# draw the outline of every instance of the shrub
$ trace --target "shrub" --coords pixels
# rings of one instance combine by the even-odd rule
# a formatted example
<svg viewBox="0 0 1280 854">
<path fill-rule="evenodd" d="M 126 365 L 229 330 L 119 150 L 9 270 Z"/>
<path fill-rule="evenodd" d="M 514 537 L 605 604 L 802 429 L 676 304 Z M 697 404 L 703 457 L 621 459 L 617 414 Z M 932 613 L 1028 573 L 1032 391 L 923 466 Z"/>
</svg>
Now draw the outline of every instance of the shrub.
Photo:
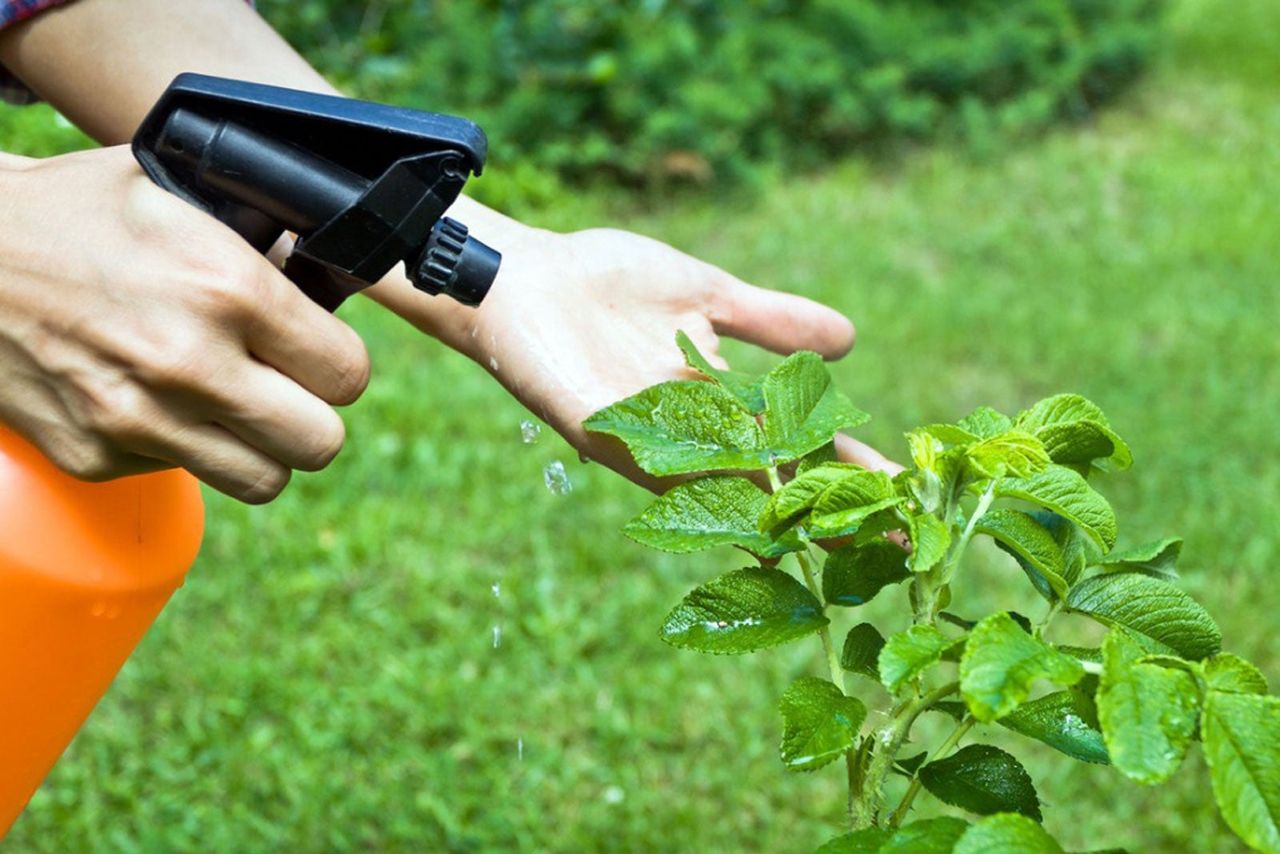
<svg viewBox="0 0 1280 854">
<path fill-rule="evenodd" d="M 705 0 L 548 0 L 544 2 L 371 2 L 358 9 L 329 0 L 259 0 L 262 10 L 297 46 L 356 95 L 467 115 L 482 123 L 492 138 L 495 160 L 531 163 L 571 181 L 604 175 L 631 185 L 678 178 L 697 182 L 740 175 L 755 162 L 808 166 L 861 145 L 944 136 L 977 139 L 1021 133 L 1064 117 L 1082 117 L 1133 79 L 1156 47 L 1161 0 L 747 0 L 731 4 Z"/>
</svg>

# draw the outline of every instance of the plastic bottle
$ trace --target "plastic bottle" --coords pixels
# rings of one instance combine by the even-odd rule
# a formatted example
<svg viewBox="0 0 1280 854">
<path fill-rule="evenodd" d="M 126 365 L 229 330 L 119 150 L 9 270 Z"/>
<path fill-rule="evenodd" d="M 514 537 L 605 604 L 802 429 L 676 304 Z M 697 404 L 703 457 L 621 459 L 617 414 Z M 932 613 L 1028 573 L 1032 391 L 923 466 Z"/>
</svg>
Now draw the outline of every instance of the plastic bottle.
<svg viewBox="0 0 1280 854">
<path fill-rule="evenodd" d="M 198 551 L 205 517 L 197 481 L 185 472 L 170 471 L 100 483 L 82 483 L 61 472 L 23 439 L 0 427 L 0 839 L 4 836 L 174 591 L 180 586 Z"/>
</svg>

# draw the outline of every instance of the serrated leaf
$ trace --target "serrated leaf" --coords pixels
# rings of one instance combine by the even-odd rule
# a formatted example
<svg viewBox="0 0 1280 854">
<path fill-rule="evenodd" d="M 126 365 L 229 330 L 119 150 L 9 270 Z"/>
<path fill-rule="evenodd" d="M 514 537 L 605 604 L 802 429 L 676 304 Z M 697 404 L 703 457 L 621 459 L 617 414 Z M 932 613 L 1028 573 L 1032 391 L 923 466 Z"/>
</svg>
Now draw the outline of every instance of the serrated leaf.
<svg viewBox="0 0 1280 854">
<path fill-rule="evenodd" d="M 1078 525 L 1104 550 L 1110 549 L 1115 543 L 1118 528 L 1114 512 L 1104 497 L 1090 486 L 1078 473 L 1055 463 L 1028 478 L 1004 478 L 996 482 L 996 493 L 1000 496 L 1021 499 L 1053 511 Z"/>
<path fill-rule="evenodd" d="M 1188 659 L 1199 660 L 1218 652 L 1221 646 L 1221 633 L 1211 616 L 1185 592 L 1168 582 L 1140 574 L 1123 573 L 1095 575 L 1081 581 L 1071 591 L 1066 604 L 1072 610 L 1084 614 L 1109 626 L 1121 626 L 1159 642 L 1169 649 Z"/>
<path fill-rule="evenodd" d="M 763 378 L 740 372 L 715 368 L 697 349 L 695 344 L 685 332 L 678 330 L 676 338 L 677 344 L 685 356 L 687 365 L 707 377 L 719 383 L 744 405 L 750 412 L 759 414 L 765 410 L 765 404 L 762 389 Z"/>
<path fill-rule="evenodd" d="M 1096 563 L 1101 551 L 1095 543 L 1079 526 L 1057 514 L 1046 510 L 1038 510 L 1030 514 L 1034 520 L 1051 533 L 1062 552 L 1063 558 L 1063 578 L 1070 587 L 1078 581 L 1086 567 Z"/>
<path fill-rule="evenodd" d="M 1263 673 L 1251 663 L 1231 653 L 1221 653 L 1204 661 L 1203 673 L 1206 684 L 1210 691 L 1247 694 L 1266 694 L 1268 690 L 1268 683 Z"/>
<path fill-rule="evenodd" d="M 954 424 L 937 423 L 925 426 L 913 432 L 931 437 L 939 443 L 950 445 L 968 445 L 982 440 L 978 435 Z M 943 449 L 939 446 L 935 446 L 936 452 Z"/>
<path fill-rule="evenodd" d="M 972 444 L 965 451 L 969 464 L 977 474 L 989 478 L 1009 476 L 1025 478 L 1041 471 L 1049 464 L 1050 459 L 1039 439 L 1028 433 L 1016 430 L 1010 430 Z"/>
<path fill-rule="evenodd" d="M 768 532 L 777 537 L 789 527 L 799 523 L 802 518 L 807 515 L 820 496 L 833 484 L 863 469 L 849 463 L 824 463 L 799 474 L 770 496 L 758 520 L 758 530 Z"/>
<path fill-rule="evenodd" d="M 893 832 L 887 829 L 873 827 L 869 827 L 833 838 L 818 848 L 816 854 L 879 854 L 882 844 L 890 838 Z"/>
<path fill-rule="evenodd" d="M 899 758 L 895 763 L 896 767 L 906 774 L 909 778 L 915 774 L 928 757 L 928 751 L 923 751 L 911 757 Z"/>
<path fill-rule="evenodd" d="M 832 682 L 810 676 L 803 676 L 794 681 L 781 698 L 779 708 L 783 718 L 783 735 L 779 754 L 785 766 L 791 771 L 812 771 L 829 764 L 855 745 L 858 732 L 866 716 L 866 708 L 858 698 L 845 696 Z"/>
<path fill-rule="evenodd" d="M 913 822 L 901 827 L 881 846 L 877 854 L 950 854 L 958 840 L 970 826 L 962 819 L 951 817 L 939 817 Z"/>
<path fill-rule="evenodd" d="M 1202 727 L 1205 755 L 1208 762 L 1214 795 L 1225 821 L 1238 836 L 1254 849 L 1272 854 L 1280 853 L 1280 738 L 1280 698 L 1245 694 L 1215 693 L 1207 701 Z"/>
<path fill-rule="evenodd" d="M 868 416 L 854 407 L 848 398 L 835 389 L 822 358 L 814 352 L 801 351 L 791 355 L 766 375 L 762 389 L 765 405 L 764 430 L 767 441 L 779 462 L 795 460 L 829 442 L 837 432 L 858 426 L 868 420 Z"/>
<path fill-rule="evenodd" d="M 1075 684 L 1084 676 L 1084 669 L 1078 661 L 1027 633 L 1006 613 L 1001 612 L 983 619 L 970 635 L 960 665 L 961 694 L 975 718 L 983 722 L 992 722 L 1011 712 L 1028 697 L 1032 686 L 1038 679 L 1045 679 L 1066 687 Z"/>
<path fill-rule="evenodd" d="M 628 446 L 638 466 L 650 474 L 661 476 L 725 469 L 761 469 L 773 465 L 773 458 L 765 443 L 764 435 L 754 417 L 729 391 L 713 383 L 696 381 L 671 381 L 654 386 L 592 415 L 583 423 L 586 430 L 616 436 Z"/>
<path fill-rule="evenodd" d="M 727 573 L 693 590 L 667 617 L 660 633 L 663 640 L 678 647 L 719 654 L 739 654 L 774 646 L 814 633 L 829 622 L 822 612 L 822 605 L 805 587 L 785 572 L 765 567 L 752 567 Z"/>
<path fill-rule="evenodd" d="M 833 482 L 817 498 L 804 525 L 810 536 L 816 538 L 832 538 L 854 533 L 865 519 L 879 511 L 901 504 L 904 499 L 897 494 L 890 477 L 883 472 L 858 469 Z"/>
<path fill-rule="evenodd" d="M 1004 726 L 1018 733 L 1041 742 L 1077 760 L 1098 764 L 1110 764 L 1102 734 L 1095 724 L 1096 710 L 1090 700 L 1079 691 L 1067 690 L 1052 693 L 1024 703 L 998 722 Z"/>
<path fill-rule="evenodd" d="M 1050 531 L 1029 514 L 1017 510 L 999 509 L 988 512 L 975 523 L 975 531 L 992 537 L 1004 549 L 1015 557 L 1038 591 L 1051 601 L 1066 597 L 1069 588 L 1063 576 L 1065 570 L 1062 551 Z"/>
<path fill-rule="evenodd" d="M 1109 572 L 1137 572 L 1172 582 L 1177 579 L 1176 565 L 1183 543 L 1181 538 L 1171 537 L 1138 546 L 1130 549 L 1114 551 L 1102 558 L 1102 568 Z"/>
<path fill-rule="evenodd" d="M 957 425 L 961 430 L 971 434 L 980 439 L 988 439 L 1010 430 L 1014 424 L 1010 418 L 988 406 L 979 406 L 959 421 Z"/>
<path fill-rule="evenodd" d="M 913 548 L 907 561 L 908 568 L 912 573 L 928 572 L 940 563 L 946 555 L 952 540 L 950 527 L 931 514 L 909 516 L 909 534 Z"/>
<path fill-rule="evenodd" d="M 905 631 L 894 634 L 887 639 L 878 659 L 878 671 L 882 683 L 891 693 L 895 693 L 903 686 L 939 660 L 943 652 L 954 642 L 936 628 L 929 625 L 915 625 Z"/>
<path fill-rule="evenodd" d="M 847 634 L 842 648 L 841 665 L 845 670 L 865 676 L 879 683 L 878 658 L 885 644 L 885 640 L 877 629 L 869 623 L 862 623 L 853 627 Z"/>
<path fill-rule="evenodd" d="M 1149 785 L 1161 782 L 1171 776 L 1180 765 L 1196 731 L 1199 697 L 1195 679 L 1185 671 L 1139 661 L 1146 651 L 1122 630 L 1113 630 L 1103 643 L 1104 667 L 1097 699 L 1097 708 L 1109 756 L 1113 765 L 1132 780 Z"/>
<path fill-rule="evenodd" d="M 1035 788 L 1024 767 L 1010 754 L 991 745 L 975 744 L 961 748 L 953 755 L 928 764 L 921 769 L 919 777 L 925 789 L 945 803 L 981 815 L 989 815 L 1004 812 L 1015 812 L 1040 821 L 1042 816 Z"/>
<path fill-rule="evenodd" d="M 645 511 L 624 526 L 623 533 L 638 543 L 673 553 L 687 553 L 722 545 L 738 545 L 764 557 L 774 557 L 804 548 L 799 538 L 788 531 L 778 542 L 758 530 L 758 519 L 770 497 L 747 478 L 717 475 L 700 478 L 677 485 L 654 501 Z"/>
<path fill-rule="evenodd" d="M 839 461 L 838 453 L 834 441 L 827 443 L 807 454 L 797 463 L 796 474 L 801 475 L 818 466 Z"/>
<path fill-rule="evenodd" d="M 1063 854 L 1063 848 L 1036 821 L 1015 813 L 1009 813 L 992 816 L 982 820 L 969 829 L 954 847 L 953 854 Z"/>
<path fill-rule="evenodd" d="M 849 607 L 858 606 L 870 601 L 883 587 L 901 582 L 911 575 L 906 567 L 907 555 L 895 544 L 881 540 L 861 546 L 848 545 L 831 552 L 824 563 L 822 585 L 824 599 L 828 604 Z"/>
<path fill-rule="evenodd" d="M 1066 465 L 1088 465 L 1097 460 L 1105 460 L 1115 469 L 1128 469 L 1133 462 L 1129 447 L 1112 429 L 1101 409 L 1083 397 L 1073 394 L 1061 394 L 1043 400 L 1018 416 L 1015 426 L 1033 433 L 1043 444 L 1054 462 Z"/>
</svg>

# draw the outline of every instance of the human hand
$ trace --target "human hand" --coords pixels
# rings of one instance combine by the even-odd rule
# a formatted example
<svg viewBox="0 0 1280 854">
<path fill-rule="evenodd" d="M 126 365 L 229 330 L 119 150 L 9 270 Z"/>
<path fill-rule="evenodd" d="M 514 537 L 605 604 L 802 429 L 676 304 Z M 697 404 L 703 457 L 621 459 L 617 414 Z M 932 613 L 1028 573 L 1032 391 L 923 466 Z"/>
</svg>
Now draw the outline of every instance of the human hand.
<svg viewBox="0 0 1280 854">
<path fill-rule="evenodd" d="M 676 330 L 684 330 L 716 366 L 726 366 L 718 351 L 719 336 L 725 335 L 783 353 L 809 348 L 831 359 L 844 355 L 854 343 L 853 324 L 836 311 L 805 298 L 750 286 L 723 271 L 654 240 L 618 230 L 596 229 L 567 234 L 507 229 L 507 239 L 494 243 L 505 253 L 501 273 L 480 308 L 446 307 L 396 281 L 379 285 L 370 294 L 407 319 L 484 365 L 513 395 L 565 437 L 584 456 L 602 463 L 651 488 L 661 484 L 635 467 L 625 449 L 607 437 L 585 432 L 581 422 L 595 411 L 661 381 L 695 377 L 675 344 Z M 842 457 L 868 467 L 896 471 L 898 467 L 867 446 L 844 435 L 837 440 Z"/>
<path fill-rule="evenodd" d="M 343 421 L 331 407 L 355 401 L 368 382 L 369 364 L 362 341 L 348 326 L 314 304 L 228 227 L 149 183 L 125 146 L 41 160 L 0 158 L 0 420 L 23 435 L 62 468 L 81 479 L 100 480 L 180 465 L 216 488 L 250 504 L 272 500 L 285 486 L 293 469 L 316 470 L 330 463 L 344 441 Z"/>
</svg>

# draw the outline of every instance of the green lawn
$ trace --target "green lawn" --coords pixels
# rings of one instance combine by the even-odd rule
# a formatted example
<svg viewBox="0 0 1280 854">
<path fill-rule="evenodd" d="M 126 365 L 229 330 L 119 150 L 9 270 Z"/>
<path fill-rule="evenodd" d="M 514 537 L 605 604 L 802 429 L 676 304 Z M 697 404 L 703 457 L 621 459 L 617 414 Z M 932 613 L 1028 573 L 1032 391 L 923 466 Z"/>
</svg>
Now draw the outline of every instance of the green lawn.
<svg viewBox="0 0 1280 854">
<path fill-rule="evenodd" d="M 691 585 L 741 561 L 731 551 L 688 560 L 653 555 L 615 533 L 646 497 L 598 466 L 584 465 L 552 434 L 522 445 L 519 408 L 484 373 L 369 304 L 346 310 L 372 349 L 376 375 L 367 396 L 349 412 L 350 446 L 328 472 L 300 478 L 277 504 L 252 510 L 211 495 L 208 539 L 193 573 L 5 843 L 11 851 L 804 851 L 836 832 L 842 809 L 841 774 L 788 775 L 778 765 L 776 697 L 794 674 L 819 671 L 812 644 L 744 658 L 711 658 L 667 648 L 655 636 L 662 615 Z M 876 418 L 859 435 L 901 456 L 904 428 L 959 416 L 981 402 L 1013 411 L 1052 391 L 1078 390 L 1101 404 L 1135 449 L 1136 469 L 1103 485 L 1121 516 L 1122 543 L 1183 534 L 1185 585 L 1222 619 L 1227 646 L 1253 659 L 1280 685 L 1277 498 L 1280 488 L 1280 88 L 1280 5 L 1271 0 L 1181 0 L 1171 17 L 1171 52 L 1138 89 L 1095 121 L 983 159 L 951 150 L 918 151 L 892 166 L 853 160 L 728 205 L 708 199 L 649 214 L 608 200 L 576 201 L 541 216 L 559 228 L 610 221 L 663 238 L 759 282 L 821 298 L 848 312 L 861 328 L 858 350 L 834 369 L 844 389 Z M 1028 742 L 1021 750 L 1047 804 L 1047 827 L 1072 849 L 1124 846 L 1135 852 L 1227 852 L 1241 849 L 1217 819 L 1198 754 L 1179 781 L 1141 790 L 1107 767 L 1079 767 Z M 974 611 L 996 602 L 1028 608 L 1026 581 L 991 557 Z M 542 486 L 543 466 L 564 460 L 575 490 L 557 497 Z M 744 366 L 763 367 L 767 357 L 735 348 Z"/>
</svg>

